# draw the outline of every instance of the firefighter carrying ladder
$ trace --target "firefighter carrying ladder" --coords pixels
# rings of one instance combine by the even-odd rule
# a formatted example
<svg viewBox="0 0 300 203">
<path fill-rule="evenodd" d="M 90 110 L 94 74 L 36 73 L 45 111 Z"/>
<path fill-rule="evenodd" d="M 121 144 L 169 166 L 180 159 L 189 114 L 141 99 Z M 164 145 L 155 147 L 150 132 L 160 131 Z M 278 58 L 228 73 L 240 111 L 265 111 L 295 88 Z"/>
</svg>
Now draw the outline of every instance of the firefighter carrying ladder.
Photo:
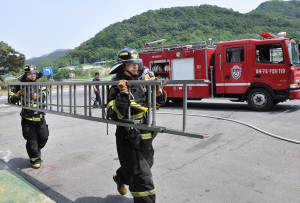
<svg viewBox="0 0 300 203">
<path fill-rule="evenodd" d="M 106 111 L 107 103 L 107 96 L 111 85 L 118 85 L 118 81 L 80 82 L 15 82 L 5 83 L 8 87 L 8 98 L 13 87 L 19 85 L 22 90 L 26 93 L 20 98 L 20 102 L 17 104 L 6 104 L 13 106 L 30 110 L 37 111 L 70 117 L 116 125 L 127 127 L 131 127 L 163 133 L 175 134 L 178 135 L 203 139 L 207 135 L 202 133 L 187 132 L 186 126 L 187 122 L 187 84 L 197 84 L 210 83 L 206 80 L 177 80 L 167 81 L 157 80 L 153 81 L 136 80 L 132 81 L 129 81 L 129 92 L 132 87 L 141 85 L 147 88 L 148 124 L 141 124 L 136 120 L 126 119 L 122 119 L 121 122 L 114 121 L 109 119 Z M 171 129 L 161 126 L 156 126 L 156 86 L 164 84 L 162 85 L 171 84 L 183 84 L 183 126 L 182 131 L 180 130 Z M 101 86 L 102 110 L 102 115 L 92 115 L 92 85 L 97 85 Z M 77 105 L 78 101 L 77 94 L 78 86 L 83 86 L 84 90 L 83 97 L 83 105 Z M 45 102 L 41 101 L 42 89 L 46 89 L 47 95 Z M 30 94 L 37 93 L 37 97 L 36 101 L 30 100 Z M 131 113 L 129 107 L 128 112 L 128 118 L 130 118 Z M 67 103 L 63 100 L 67 98 L 68 99 Z"/>
</svg>

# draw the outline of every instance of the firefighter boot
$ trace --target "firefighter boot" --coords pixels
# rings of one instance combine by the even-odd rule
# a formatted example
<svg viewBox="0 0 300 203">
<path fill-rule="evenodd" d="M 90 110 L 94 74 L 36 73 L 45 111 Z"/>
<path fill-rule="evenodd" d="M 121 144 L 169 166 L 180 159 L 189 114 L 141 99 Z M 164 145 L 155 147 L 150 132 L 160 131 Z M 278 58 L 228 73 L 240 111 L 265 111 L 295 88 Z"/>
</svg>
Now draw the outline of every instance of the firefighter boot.
<svg viewBox="0 0 300 203">
<path fill-rule="evenodd" d="M 40 155 L 41 157 L 41 153 L 38 158 L 32 159 L 30 160 L 31 166 L 32 168 L 37 169 L 41 167 L 41 163 L 42 161 Z"/>
<path fill-rule="evenodd" d="M 41 165 L 40 163 L 34 163 L 33 165 L 32 163 L 32 168 L 37 169 L 38 169 L 42 166 Z"/>
<path fill-rule="evenodd" d="M 117 189 L 118 191 L 121 195 L 125 195 L 127 192 L 127 190 L 125 186 L 117 176 L 117 175 L 116 173 L 113 177 L 113 178 L 117 185 Z"/>
<path fill-rule="evenodd" d="M 32 165 L 32 168 L 37 169 L 41 167 L 41 159 L 39 156 L 39 158 L 33 161 L 30 161 Z"/>
</svg>

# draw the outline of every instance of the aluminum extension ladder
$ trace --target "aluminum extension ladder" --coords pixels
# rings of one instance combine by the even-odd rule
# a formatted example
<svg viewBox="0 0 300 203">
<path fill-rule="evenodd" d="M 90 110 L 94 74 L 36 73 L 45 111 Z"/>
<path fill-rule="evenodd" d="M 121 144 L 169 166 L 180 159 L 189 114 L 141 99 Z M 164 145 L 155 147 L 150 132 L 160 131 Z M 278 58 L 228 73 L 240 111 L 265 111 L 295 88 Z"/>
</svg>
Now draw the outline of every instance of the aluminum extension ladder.
<svg viewBox="0 0 300 203">
<path fill-rule="evenodd" d="M 140 124 L 138 121 L 129 119 L 123 119 L 119 122 L 115 121 L 109 119 L 106 111 L 107 101 L 107 97 L 110 86 L 114 85 L 118 85 L 118 81 L 80 82 L 10 82 L 5 84 L 8 86 L 8 98 L 13 87 L 19 85 L 21 89 L 25 91 L 25 93 L 21 98 L 19 104 L 6 104 L 13 106 L 26 109 L 48 113 L 64 116 L 94 121 L 127 127 L 131 127 L 163 133 L 175 134 L 178 135 L 203 139 L 207 135 L 193 132 L 187 132 L 186 126 L 187 122 L 187 84 L 199 84 L 210 83 L 206 80 L 173 80 L 165 81 L 157 80 L 153 81 L 136 80 L 132 81 L 128 81 L 130 86 L 129 89 L 130 92 L 131 86 L 135 86 L 142 85 L 147 88 L 148 99 L 147 103 L 148 111 L 148 124 Z M 165 127 L 156 125 L 156 86 L 161 85 L 172 84 L 183 84 L 183 126 L 182 130 L 169 129 Z M 92 115 L 92 85 L 98 85 L 101 87 L 102 113 L 101 115 Z M 46 88 L 47 95 L 46 99 L 43 103 L 45 108 L 40 107 L 42 101 L 40 96 L 37 96 L 36 101 L 30 100 L 30 94 L 35 92 L 37 95 L 42 95 L 42 89 Z M 83 105 L 77 105 L 78 101 L 76 92 L 78 91 L 78 86 L 83 86 L 84 91 L 83 96 Z M 64 103 L 64 97 L 68 96 L 68 101 Z M 128 118 L 130 118 L 131 113 L 129 107 L 128 114 Z M 56 95 L 56 103 L 54 100 Z"/>
</svg>

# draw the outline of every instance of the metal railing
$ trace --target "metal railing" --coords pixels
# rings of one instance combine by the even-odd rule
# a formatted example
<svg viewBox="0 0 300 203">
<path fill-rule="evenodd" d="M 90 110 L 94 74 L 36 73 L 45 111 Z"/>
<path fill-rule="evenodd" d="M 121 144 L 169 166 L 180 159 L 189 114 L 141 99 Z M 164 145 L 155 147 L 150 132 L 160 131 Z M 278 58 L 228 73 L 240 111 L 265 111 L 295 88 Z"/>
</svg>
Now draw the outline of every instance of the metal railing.
<svg viewBox="0 0 300 203">
<path fill-rule="evenodd" d="M 19 85 L 20 89 L 24 90 L 25 94 L 21 98 L 19 103 L 15 104 L 6 104 L 9 105 L 19 107 L 25 109 L 59 115 L 105 123 L 110 124 L 147 130 L 163 133 L 175 134 L 183 136 L 199 138 L 203 139 L 207 135 L 202 133 L 187 132 L 187 84 L 193 84 L 208 83 L 208 80 L 176 80 L 164 81 L 163 84 L 183 84 L 183 127 L 182 131 L 160 126 L 156 126 L 156 90 L 157 86 L 162 85 L 162 80 L 156 80 L 148 81 L 140 80 L 136 80 L 132 81 L 129 81 L 129 91 L 133 88 L 141 85 L 145 87 L 147 91 L 147 101 L 146 105 L 148 108 L 147 116 L 148 121 L 147 124 L 141 124 L 138 120 L 123 119 L 119 122 L 111 120 L 108 117 L 106 107 L 108 103 L 108 96 L 109 88 L 113 85 L 118 85 L 118 81 L 80 82 L 34 82 L 36 83 L 28 82 L 15 82 L 5 83 L 8 87 L 8 98 L 12 88 Z M 101 97 L 102 103 L 100 107 L 102 110 L 100 115 L 99 114 L 92 115 L 92 90 L 94 85 L 99 85 L 101 88 Z M 83 87 L 83 101 L 78 98 L 78 86 Z M 30 100 L 30 96 L 32 93 L 36 93 L 37 97 L 36 101 Z M 43 88 L 47 93 L 46 99 L 42 101 Z M 128 112 L 128 118 L 130 118 L 131 113 L 129 107 Z M 129 99 L 133 99 L 131 95 Z M 68 100 L 66 103 L 64 99 Z"/>
</svg>

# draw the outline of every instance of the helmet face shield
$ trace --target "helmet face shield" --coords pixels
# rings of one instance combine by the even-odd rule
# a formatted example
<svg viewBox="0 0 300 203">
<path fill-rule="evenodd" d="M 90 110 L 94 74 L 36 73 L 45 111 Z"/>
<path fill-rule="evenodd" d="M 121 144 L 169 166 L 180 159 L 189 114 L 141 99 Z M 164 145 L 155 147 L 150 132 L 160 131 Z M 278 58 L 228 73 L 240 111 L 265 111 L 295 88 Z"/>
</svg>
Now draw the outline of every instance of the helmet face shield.
<svg viewBox="0 0 300 203">
<path fill-rule="evenodd" d="M 132 60 L 132 59 L 130 60 L 124 60 L 123 62 L 125 66 L 126 71 L 130 72 L 132 76 L 138 77 L 137 76 L 139 75 L 143 68 L 143 64 L 141 59 L 136 59 Z"/>
<path fill-rule="evenodd" d="M 25 72 L 36 73 L 34 74 L 38 73 L 38 70 L 37 71 L 36 69 L 27 71 Z"/>
<path fill-rule="evenodd" d="M 119 72 L 122 73 L 126 72 L 126 73 L 130 74 L 133 78 L 137 78 L 142 73 L 143 67 L 143 63 L 142 59 L 140 59 L 137 51 L 131 48 L 125 48 L 121 50 L 120 50 L 117 55 L 117 62 L 113 65 L 112 69 L 109 74 L 114 74 Z"/>
<path fill-rule="evenodd" d="M 122 62 L 126 65 L 126 69 L 128 70 L 132 70 L 139 69 L 139 66 L 142 64 L 142 60 L 140 59 L 137 59 L 133 60 L 125 60 Z"/>
</svg>

